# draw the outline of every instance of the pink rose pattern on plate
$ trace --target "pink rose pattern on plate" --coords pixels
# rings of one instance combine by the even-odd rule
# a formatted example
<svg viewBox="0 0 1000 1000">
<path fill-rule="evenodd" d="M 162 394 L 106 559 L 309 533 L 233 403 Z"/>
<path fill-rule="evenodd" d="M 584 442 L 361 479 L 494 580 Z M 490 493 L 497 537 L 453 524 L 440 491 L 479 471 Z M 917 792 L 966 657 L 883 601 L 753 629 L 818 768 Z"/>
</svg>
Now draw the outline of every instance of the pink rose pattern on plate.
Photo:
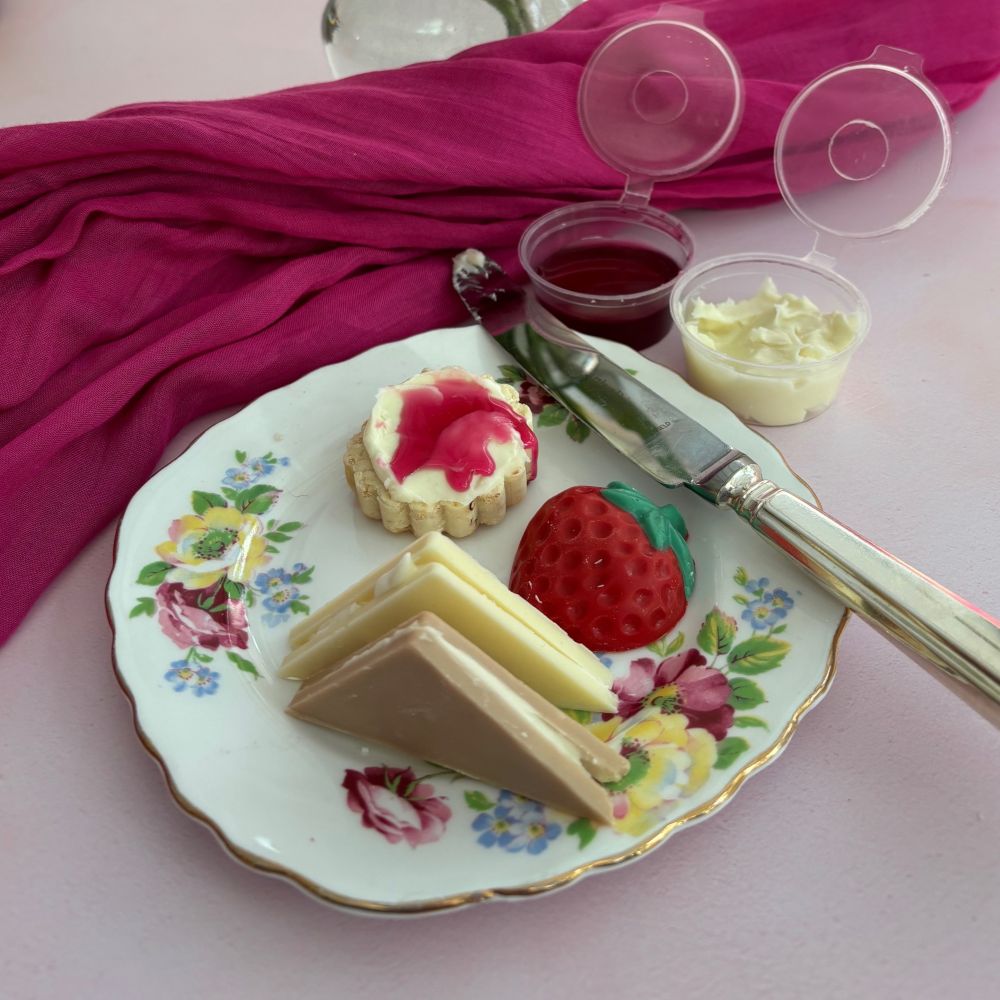
<svg viewBox="0 0 1000 1000">
<path fill-rule="evenodd" d="M 297 562 L 287 569 L 274 563 L 282 545 L 304 526 L 299 522 L 284 522 L 273 516 L 283 490 L 273 482 L 290 463 L 290 459 L 268 453 L 251 459 L 245 451 L 235 451 L 235 462 L 220 478 L 218 491 L 194 490 L 191 495 L 191 511 L 169 523 L 165 540 L 154 548 L 159 558 L 140 569 L 137 584 L 155 588 L 152 596 L 140 596 L 130 613 L 131 619 L 148 615 L 185 655 L 171 662 L 163 678 L 178 693 L 189 691 L 197 698 L 215 694 L 220 688 L 220 672 L 212 669 L 214 654 L 221 650 L 237 669 L 257 679 L 260 675 L 252 660 L 236 651 L 249 648 L 248 609 L 260 602 L 262 623 L 269 627 L 283 626 L 296 614 L 309 614 L 308 595 L 300 588 L 310 581 L 314 567 Z"/>
<path fill-rule="evenodd" d="M 411 768 L 366 767 L 363 772 L 347 768 L 342 784 L 347 791 L 348 808 L 361 815 L 362 826 L 374 830 L 391 843 L 406 842 L 412 848 L 439 840 L 443 835 L 452 812 L 444 797 L 436 795 L 433 787 L 424 777 L 417 777 Z"/>
</svg>

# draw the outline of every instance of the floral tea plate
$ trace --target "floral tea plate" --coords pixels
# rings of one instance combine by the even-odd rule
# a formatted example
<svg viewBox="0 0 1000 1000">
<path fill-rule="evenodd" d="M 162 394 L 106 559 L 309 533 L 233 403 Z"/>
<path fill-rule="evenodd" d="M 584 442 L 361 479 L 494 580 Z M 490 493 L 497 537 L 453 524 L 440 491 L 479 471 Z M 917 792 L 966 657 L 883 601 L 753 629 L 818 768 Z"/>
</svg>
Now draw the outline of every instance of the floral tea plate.
<svg viewBox="0 0 1000 1000">
<path fill-rule="evenodd" d="M 668 494 L 537 389 L 483 331 L 463 328 L 430 332 L 323 369 L 262 398 L 212 428 L 140 490 L 122 518 L 107 596 L 119 679 L 134 705 L 136 730 L 161 765 L 179 805 L 212 828 L 234 856 L 258 869 L 285 876 L 327 901 L 368 911 L 424 912 L 558 888 L 587 873 L 641 857 L 681 827 L 702 820 L 726 803 L 746 778 L 780 754 L 801 716 L 828 690 L 845 609 L 729 512 L 720 511 L 680 489 Z M 498 526 L 482 528 L 460 544 L 505 581 L 523 528 L 544 500 L 568 486 L 623 481 L 681 508 L 699 574 L 687 612 L 677 629 L 647 648 L 601 657 L 614 679 L 619 711 L 611 717 L 574 714 L 603 739 L 616 741 L 631 767 L 612 787 L 615 824 L 604 828 L 384 748 L 303 723 L 283 713 L 296 685 L 277 676 L 291 626 L 410 542 L 362 516 L 342 473 L 341 456 L 382 385 L 399 382 L 425 367 L 458 365 L 514 383 L 534 413 L 540 441 L 539 473 L 523 502 Z M 674 374 L 617 343 L 601 343 L 601 350 L 737 447 L 755 456 L 769 478 L 801 496 L 810 494 L 770 444 Z"/>
</svg>

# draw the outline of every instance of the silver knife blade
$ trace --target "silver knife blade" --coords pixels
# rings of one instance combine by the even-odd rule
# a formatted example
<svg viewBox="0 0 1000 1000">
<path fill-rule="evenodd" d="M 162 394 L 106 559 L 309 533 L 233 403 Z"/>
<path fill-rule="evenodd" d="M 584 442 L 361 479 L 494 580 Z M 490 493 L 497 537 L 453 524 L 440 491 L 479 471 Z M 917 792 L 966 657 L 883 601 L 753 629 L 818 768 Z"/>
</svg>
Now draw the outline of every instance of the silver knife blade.
<svg viewBox="0 0 1000 1000">
<path fill-rule="evenodd" d="M 751 461 L 628 373 L 563 324 L 546 314 L 544 323 L 530 322 L 539 307 L 497 264 L 478 251 L 468 250 L 453 259 L 453 286 L 471 314 L 520 365 L 531 378 L 626 457 L 666 487 L 686 486 L 717 503 L 719 488 Z"/>
</svg>

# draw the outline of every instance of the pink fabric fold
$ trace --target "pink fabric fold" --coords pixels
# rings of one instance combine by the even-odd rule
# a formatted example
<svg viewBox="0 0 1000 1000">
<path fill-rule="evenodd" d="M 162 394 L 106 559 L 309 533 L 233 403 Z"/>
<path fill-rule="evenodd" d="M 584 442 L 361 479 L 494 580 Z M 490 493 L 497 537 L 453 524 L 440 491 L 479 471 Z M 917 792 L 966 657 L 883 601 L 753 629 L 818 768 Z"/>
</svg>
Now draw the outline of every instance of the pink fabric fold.
<svg viewBox="0 0 1000 1000">
<path fill-rule="evenodd" d="M 0 604 L 0 643 L 10 635 L 43 589 L 93 535 L 122 511 L 175 433 L 198 415 L 239 403 L 374 345 L 465 319 L 449 287 L 449 258 L 461 248 L 479 246 L 514 271 L 517 239 L 532 218 L 570 201 L 617 196 L 622 179 L 589 151 L 575 118 L 579 72 L 597 45 L 621 24 L 654 15 L 658 6 L 618 0 L 590 0 L 550 31 L 480 47 L 449 60 L 233 101 L 126 106 L 85 121 L 9 128 L 0 133 L 0 535 L 4 600 Z M 696 177 L 658 186 L 654 203 L 665 209 L 748 206 L 777 195 L 770 155 L 779 119 L 798 89 L 826 68 L 865 57 L 881 42 L 924 53 L 926 71 L 956 111 L 971 104 L 1000 70 L 1000 7 L 975 0 L 860 1 L 848 8 L 831 0 L 689 0 L 733 50 L 746 77 L 747 106 L 740 132 L 724 158 Z"/>
</svg>

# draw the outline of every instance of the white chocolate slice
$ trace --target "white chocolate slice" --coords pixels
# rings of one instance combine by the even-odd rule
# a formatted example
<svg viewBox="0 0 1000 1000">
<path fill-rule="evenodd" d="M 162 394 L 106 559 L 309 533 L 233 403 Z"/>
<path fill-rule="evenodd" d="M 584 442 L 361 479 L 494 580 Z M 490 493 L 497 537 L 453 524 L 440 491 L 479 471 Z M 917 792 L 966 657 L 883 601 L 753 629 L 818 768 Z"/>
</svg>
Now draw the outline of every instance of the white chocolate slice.
<svg viewBox="0 0 1000 1000">
<path fill-rule="evenodd" d="M 567 636 L 564 631 L 504 585 L 456 545 L 436 532 L 419 540 L 298 625 L 292 632 L 292 650 L 281 667 L 281 676 L 304 679 L 362 648 L 424 610 L 433 612 L 539 694 L 560 707 L 605 712 L 615 711 L 616 700 L 610 689 L 610 674 L 590 651 Z"/>
</svg>

